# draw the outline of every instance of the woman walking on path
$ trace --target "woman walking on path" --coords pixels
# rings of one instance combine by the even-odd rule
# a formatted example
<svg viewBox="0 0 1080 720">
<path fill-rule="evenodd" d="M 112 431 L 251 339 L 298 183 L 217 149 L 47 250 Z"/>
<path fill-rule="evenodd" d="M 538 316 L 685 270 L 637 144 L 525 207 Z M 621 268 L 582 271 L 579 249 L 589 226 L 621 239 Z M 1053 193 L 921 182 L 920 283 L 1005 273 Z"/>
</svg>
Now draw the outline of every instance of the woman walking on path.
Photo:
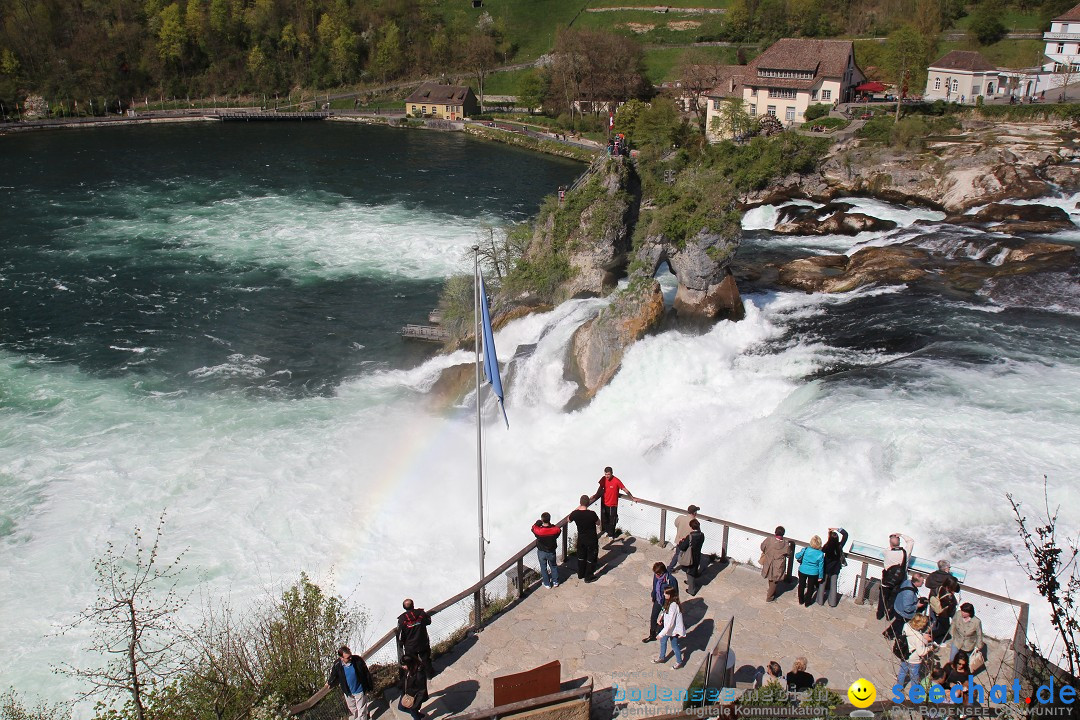
<svg viewBox="0 0 1080 720">
<path fill-rule="evenodd" d="M 660 655 L 653 662 L 659 664 L 666 662 L 667 646 L 669 639 L 676 662 L 674 669 L 680 669 L 685 665 L 679 640 L 686 635 L 682 612 L 677 588 L 666 588 L 664 592 L 665 597 L 664 612 L 658 623 L 663 625 L 662 629 L 656 634 L 660 641 Z"/>
<path fill-rule="evenodd" d="M 845 528 L 829 528 L 828 539 L 822 549 L 824 556 L 824 579 L 819 587 L 817 595 L 817 604 L 822 605 L 828 600 L 830 607 L 837 608 L 840 598 L 837 586 L 839 575 L 846 561 L 843 549 L 847 542 L 849 536 Z"/>
<path fill-rule="evenodd" d="M 822 540 L 816 535 L 811 538 L 810 546 L 802 549 L 796 554 L 796 558 L 799 562 L 798 581 L 798 599 L 800 604 L 807 607 L 811 606 L 814 602 L 818 585 L 824 575 L 824 554 L 822 550 Z"/>
<path fill-rule="evenodd" d="M 419 658 L 414 655 L 406 655 L 399 671 L 399 680 L 401 684 L 402 692 L 399 702 L 399 709 L 410 714 L 414 720 L 422 720 L 426 716 L 419 710 L 428 697 L 426 672 Z"/>
</svg>

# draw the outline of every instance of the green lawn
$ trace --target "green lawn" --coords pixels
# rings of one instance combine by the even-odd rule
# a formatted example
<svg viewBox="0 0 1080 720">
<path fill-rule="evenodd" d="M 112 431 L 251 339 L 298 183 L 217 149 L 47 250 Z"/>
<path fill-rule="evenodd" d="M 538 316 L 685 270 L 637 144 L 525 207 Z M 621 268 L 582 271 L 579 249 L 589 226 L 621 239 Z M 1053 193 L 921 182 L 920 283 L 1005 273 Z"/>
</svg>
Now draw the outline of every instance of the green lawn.
<svg viewBox="0 0 1080 720">
<path fill-rule="evenodd" d="M 1002 13 L 1001 18 L 1003 24 L 1012 31 L 1019 32 L 1034 32 L 1049 29 L 1050 18 L 1046 15 L 1038 12 L 1028 13 L 1022 13 L 1014 9 L 1008 9 Z M 967 31 L 973 16 L 969 14 L 957 20 L 952 28 L 956 31 Z"/>
<path fill-rule="evenodd" d="M 614 11 L 598 13 L 583 12 L 572 26 L 576 29 L 598 29 L 611 30 L 638 39 L 643 45 L 663 45 L 692 43 L 700 39 L 707 39 L 719 37 L 725 16 L 716 14 L 696 15 L 675 12 L 663 13 L 648 11 Z"/>
<path fill-rule="evenodd" d="M 648 78 L 655 84 L 677 79 L 682 58 L 687 52 L 691 52 L 696 56 L 709 58 L 715 62 L 726 64 L 734 64 L 736 60 L 736 49 L 724 47 L 706 47 L 697 48 L 685 48 L 651 47 L 645 49 L 645 61 Z M 747 58 L 752 59 L 756 54 L 756 49 L 750 47 L 747 51 Z"/>
<path fill-rule="evenodd" d="M 485 84 L 484 89 L 485 95 L 518 95 L 518 85 L 523 77 L 534 70 L 517 70 L 515 71 L 492 73 L 485 78 Z M 471 79 L 468 83 L 473 86 L 475 92 L 475 79 Z"/>
<path fill-rule="evenodd" d="M 981 47 L 968 41 L 942 42 L 939 47 L 939 57 L 952 50 L 977 50 L 991 63 L 997 66 L 1013 68 L 1031 67 L 1042 64 L 1045 47 L 1045 42 L 1037 39 L 1028 39 L 1012 40 L 1006 39 L 992 45 Z"/>
<path fill-rule="evenodd" d="M 441 13 L 444 18 L 463 16 L 468 25 L 473 25 L 482 13 L 488 13 L 494 20 L 503 22 L 508 39 L 517 46 L 517 54 L 513 57 L 516 63 L 535 59 L 551 50 L 554 44 L 555 30 L 561 26 L 568 26 L 578 14 L 583 5 L 565 0 L 484 0 L 483 8 L 472 8 L 468 0 L 440 0 L 430 9 L 434 13 Z"/>
</svg>

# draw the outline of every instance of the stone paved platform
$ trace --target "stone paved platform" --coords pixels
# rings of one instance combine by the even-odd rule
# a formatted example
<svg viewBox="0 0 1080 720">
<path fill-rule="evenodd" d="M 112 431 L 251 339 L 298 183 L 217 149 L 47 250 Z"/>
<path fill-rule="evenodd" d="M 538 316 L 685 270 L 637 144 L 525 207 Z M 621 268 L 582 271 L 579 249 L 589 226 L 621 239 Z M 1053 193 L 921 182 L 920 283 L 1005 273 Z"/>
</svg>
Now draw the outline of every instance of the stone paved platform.
<svg viewBox="0 0 1080 720">
<path fill-rule="evenodd" d="M 881 633 L 886 623 L 876 620 L 872 605 L 857 606 L 850 597 L 843 597 L 837 609 L 826 606 L 801 607 L 791 583 L 774 603 L 765 603 L 765 583 L 756 567 L 714 562 L 703 574 L 704 585 L 696 597 L 687 596 L 684 575 L 678 572 L 687 632 L 685 669 L 673 670 L 674 659 L 661 666 L 650 661 L 658 655 L 658 642 L 644 644 L 650 609 L 651 564 L 670 560 L 672 552 L 630 535 L 601 547 L 598 579 L 589 585 L 575 578 L 573 559 L 560 567 L 563 584 L 550 590 L 536 584 L 521 600 L 491 622 L 482 632 L 465 640 L 434 663 L 438 672 L 429 685 L 431 697 L 423 712 L 438 718 L 492 706 L 494 677 L 527 670 L 554 660 L 561 660 L 563 682 L 590 675 L 594 682 L 594 718 L 611 718 L 612 709 L 625 716 L 648 711 L 654 714 L 675 710 L 682 703 L 630 703 L 613 700 L 612 688 L 687 688 L 713 642 L 731 617 L 735 618 L 732 643 L 738 684 L 753 683 L 758 668 L 775 659 L 787 673 L 798 655 L 809 658 L 809 672 L 843 695 L 853 681 L 863 676 L 876 684 L 881 699 L 896 680 L 898 663 Z M 1006 655 L 1003 645 L 990 640 L 990 666 L 996 673 Z"/>
</svg>

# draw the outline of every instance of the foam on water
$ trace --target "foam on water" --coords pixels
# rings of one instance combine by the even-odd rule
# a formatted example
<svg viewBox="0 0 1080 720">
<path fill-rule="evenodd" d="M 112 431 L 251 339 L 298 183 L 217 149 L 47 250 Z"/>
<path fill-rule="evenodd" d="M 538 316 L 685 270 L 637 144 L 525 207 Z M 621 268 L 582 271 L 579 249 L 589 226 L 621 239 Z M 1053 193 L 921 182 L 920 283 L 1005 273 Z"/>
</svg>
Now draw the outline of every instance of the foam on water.
<svg viewBox="0 0 1080 720">
<path fill-rule="evenodd" d="M 912 356 L 842 349 L 790 329 L 850 303 L 901 292 L 893 287 L 831 296 L 779 293 L 750 297 L 744 322 L 722 322 L 703 335 L 669 331 L 631 346 L 615 379 L 586 408 L 567 414 L 561 409 L 575 389 L 562 375 L 571 332 L 607 301 L 579 300 L 512 322 L 495 337 L 507 367 L 509 430 L 490 411 L 485 445 L 491 566 L 529 541 L 527 526 L 543 508 L 561 515 L 610 463 L 635 493 L 681 506 L 694 501 L 708 512 L 762 528 L 782 522 L 799 538 L 841 523 L 858 539 L 880 543 L 883 528 L 904 530 L 918 539 L 917 554 L 930 556 L 957 547 L 973 585 L 1021 584 L 1009 555 L 1016 542 L 1003 492 L 1036 502 L 1046 473 L 1067 525 L 1079 527 L 1075 468 L 1080 466 L 1080 366 L 1043 358 L 966 365 L 939 358 L 931 349 Z M 6 500 L 1 516 L 0 603 L 7 621 L 0 651 L 7 659 L 3 683 L 55 697 L 71 693 L 73 682 L 47 676 L 48 664 L 80 659 L 79 637 L 46 637 L 92 600 L 91 558 L 137 523 L 150 527 L 163 507 L 170 511 L 165 554 L 190 546 L 188 586 L 204 581 L 213 595 L 229 594 L 240 607 L 303 571 L 370 608 L 375 636 L 389 624 L 404 593 L 430 606 L 474 581 L 473 556 L 460 550 L 475 547 L 475 480 L 472 414 L 465 406 L 446 415 L 429 410 L 424 392 L 444 368 L 470 360 L 467 352 L 438 357 L 413 370 L 372 372 L 347 381 L 334 396 L 275 401 L 225 393 L 196 396 L 144 392 L 137 380 L 87 378 L 68 368 L 3 355 L 0 370 L 6 412 L 0 415 L 0 483 Z M 259 367 L 258 359 L 240 357 L 236 367 Z"/>
<path fill-rule="evenodd" d="M 290 196 L 268 195 L 230 197 L 206 203 L 198 196 L 162 204 L 160 190 L 124 189 L 103 193 L 103 204 L 125 206 L 126 213 L 104 217 L 89 216 L 71 224 L 66 232 L 72 252 L 94 259 L 139 255 L 185 256 L 226 266 L 251 266 L 288 270 L 293 277 L 333 278 L 361 274 L 419 279 L 444 277 L 460 270 L 466 251 L 475 243 L 484 224 L 501 225 L 499 218 L 463 218 L 395 204 L 373 206 L 315 190 Z"/>
</svg>

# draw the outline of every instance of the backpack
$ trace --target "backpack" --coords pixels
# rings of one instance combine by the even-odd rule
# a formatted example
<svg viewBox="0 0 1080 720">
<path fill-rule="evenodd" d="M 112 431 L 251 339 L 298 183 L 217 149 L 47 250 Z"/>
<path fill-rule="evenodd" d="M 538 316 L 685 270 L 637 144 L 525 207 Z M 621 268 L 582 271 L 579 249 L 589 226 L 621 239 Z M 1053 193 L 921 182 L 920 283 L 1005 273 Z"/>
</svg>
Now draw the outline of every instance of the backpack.
<svg viewBox="0 0 1080 720">
<path fill-rule="evenodd" d="M 894 634 L 892 646 L 893 654 L 899 659 L 906 662 L 910 655 L 910 650 L 907 637 L 903 632 Z"/>
<path fill-rule="evenodd" d="M 907 578 L 907 566 L 908 558 L 906 550 L 902 548 L 903 556 L 902 562 L 885 569 L 882 576 L 882 585 L 888 587 L 899 587 Z"/>
</svg>

